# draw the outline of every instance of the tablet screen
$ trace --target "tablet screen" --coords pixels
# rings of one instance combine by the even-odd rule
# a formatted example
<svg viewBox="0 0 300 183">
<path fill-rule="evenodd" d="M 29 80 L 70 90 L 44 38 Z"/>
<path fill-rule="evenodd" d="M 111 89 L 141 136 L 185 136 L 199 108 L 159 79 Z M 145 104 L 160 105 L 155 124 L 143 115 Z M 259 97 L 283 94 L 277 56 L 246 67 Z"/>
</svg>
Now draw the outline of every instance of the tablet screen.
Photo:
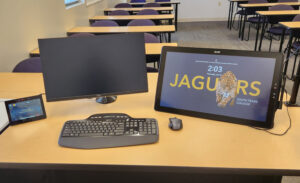
<svg viewBox="0 0 300 183">
<path fill-rule="evenodd" d="M 241 119 L 263 123 L 267 121 L 270 101 L 273 96 L 272 92 L 274 72 L 276 63 L 276 58 L 230 55 L 194 53 L 176 52 L 168 51 L 165 56 L 163 75 L 162 82 L 160 88 L 160 100 L 158 105 L 163 108 L 174 109 L 206 114 L 216 115 L 220 117 L 229 117 L 237 119 Z"/>
</svg>

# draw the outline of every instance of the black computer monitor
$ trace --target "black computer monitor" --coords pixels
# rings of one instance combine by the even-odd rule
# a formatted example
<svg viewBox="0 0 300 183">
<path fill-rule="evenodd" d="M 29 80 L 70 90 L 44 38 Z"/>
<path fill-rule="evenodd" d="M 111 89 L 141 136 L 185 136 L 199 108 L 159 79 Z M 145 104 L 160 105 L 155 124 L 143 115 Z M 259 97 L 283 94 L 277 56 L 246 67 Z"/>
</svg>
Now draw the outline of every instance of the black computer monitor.
<svg viewBox="0 0 300 183">
<path fill-rule="evenodd" d="M 54 101 L 72 99 L 111 96 L 123 94 L 135 93 L 148 91 L 144 38 L 144 34 L 112 34 L 110 35 L 102 35 L 91 37 L 58 38 L 46 39 L 40 39 L 39 44 L 46 95 L 47 101 Z M 109 102 L 106 97 L 104 101 Z"/>
<path fill-rule="evenodd" d="M 235 123 L 268 128 L 272 128 L 275 112 L 278 106 L 278 98 L 281 84 L 283 55 L 280 53 L 271 53 L 233 50 L 213 49 L 196 48 L 172 47 L 163 47 L 156 97 L 155 109 L 157 110 L 194 116 Z"/>
</svg>

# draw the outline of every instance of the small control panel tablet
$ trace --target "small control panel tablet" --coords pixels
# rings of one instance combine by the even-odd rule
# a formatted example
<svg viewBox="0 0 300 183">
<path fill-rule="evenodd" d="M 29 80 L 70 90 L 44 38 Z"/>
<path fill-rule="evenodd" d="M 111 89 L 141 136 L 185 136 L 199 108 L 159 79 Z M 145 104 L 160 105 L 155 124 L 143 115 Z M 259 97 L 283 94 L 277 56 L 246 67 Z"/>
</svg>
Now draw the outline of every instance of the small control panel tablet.
<svg viewBox="0 0 300 183">
<path fill-rule="evenodd" d="M 5 104 L 9 119 L 11 125 L 17 124 L 20 123 L 33 121 L 46 118 L 46 115 L 42 98 L 42 95 L 37 95 L 39 96 L 35 96 L 23 98 L 12 100 L 6 101 Z"/>
</svg>

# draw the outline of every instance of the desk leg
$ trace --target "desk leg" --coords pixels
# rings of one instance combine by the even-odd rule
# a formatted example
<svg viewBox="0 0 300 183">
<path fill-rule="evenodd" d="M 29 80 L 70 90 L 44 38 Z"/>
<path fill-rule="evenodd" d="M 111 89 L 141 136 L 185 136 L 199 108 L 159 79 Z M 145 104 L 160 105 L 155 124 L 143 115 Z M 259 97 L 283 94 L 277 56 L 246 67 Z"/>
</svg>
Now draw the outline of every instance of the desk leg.
<svg viewBox="0 0 300 183">
<path fill-rule="evenodd" d="M 178 4 L 175 4 L 175 29 L 177 32 L 177 28 L 178 16 Z"/>
<path fill-rule="evenodd" d="M 283 51 L 282 50 L 282 47 L 284 42 L 286 29 L 283 29 L 283 31 L 281 37 L 280 43 L 279 52 Z"/>
<path fill-rule="evenodd" d="M 257 27 L 256 38 L 255 42 L 255 46 L 254 51 L 257 51 L 257 46 L 259 34 L 260 26 L 261 17 L 262 16 L 258 15 L 259 17 Z"/>
<path fill-rule="evenodd" d="M 169 19 L 168 23 L 169 21 L 169 25 L 173 25 L 172 19 Z"/>
<path fill-rule="evenodd" d="M 245 26 L 247 19 L 247 15 L 244 15 L 243 26 L 242 30 L 242 34 L 241 37 L 242 35 L 241 40 L 244 40 L 244 34 Z"/>
<path fill-rule="evenodd" d="M 170 44 L 171 40 L 171 32 L 168 32 L 168 41 Z"/>
<path fill-rule="evenodd" d="M 229 9 L 228 17 L 227 28 L 229 28 L 230 30 L 231 26 L 231 15 L 232 7 L 232 3 L 230 0 Z"/>
<path fill-rule="evenodd" d="M 266 17 L 263 17 L 263 22 L 261 34 L 259 46 L 259 50 L 257 51 L 261 51 L 261 48 L 264 35 L 265 31 L 266 21 Z"/>
<path fill-rule="evenodd" d="M 104 15 L 108 15 L 108 11 L 104 11 Z"/>
<path fill-rule="evenodd" d="M 293 38 L 293 30 L 290 30 L 289 40 L 288 42 L 287 49 L 287 53 L 286 58 L 284 62 L 283 80 L 282 85 L 282 90 L 280 91 L 284 91 L 287 77 L 287 72 L 289 60 L 290 55 L 291 51 L 292 42 Z M 283 101 L 283 98 L 284 92 L 281 92 L 280 101 Z"/>
</svg>

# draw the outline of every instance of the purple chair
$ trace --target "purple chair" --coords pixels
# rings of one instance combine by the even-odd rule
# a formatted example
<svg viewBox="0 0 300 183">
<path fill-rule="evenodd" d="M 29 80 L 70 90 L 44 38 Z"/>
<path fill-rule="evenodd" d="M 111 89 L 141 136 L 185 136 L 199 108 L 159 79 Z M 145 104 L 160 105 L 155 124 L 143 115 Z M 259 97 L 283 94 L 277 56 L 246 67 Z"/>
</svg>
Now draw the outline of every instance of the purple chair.
<svg viewBox="0 0 300 183">
<path fill-rule="evenodd" d="M 255 13 L 255 11 L 262 10 L 265 8 L 248 8 L 244 10 L 238 10 L 235 14 L 232 21 L 233 21 L 232 26 L 233 26 L 236 16 L 237 15 L 239 15 L 239 22 L 238 20 L 239 24 L 238 27 L 241 26 L 241 17 L 243 16 L 254 15 Z M 249 4 L 255 4 L 264 3 L 268 3 L 268 1 L 266 0 L 249 0 L 248 3 Z M 239 4 L 241 4 L 240 2 Z"/>
<path fill-rule="evenodd" d="M 131 3 L 145 3 L 147 1 L 145 0 L 131 0 Z"/>
<path fill-rule="evenodd" d="M 109 15 L 130 15 L 129 12 L 128 12 L 124 10 L 117 10 L 115 11 L 109 12 Z"/>
<path fill-rule="evenodd" d="M 152 34 L 148 33 L 144 33 L 145 44 L 146 43 L 160 43 L 159 39 L 155 36 Z"/>
<path fill-rule="evenodd" d="M 116 21 L 108 20 L 100 20 L 102 21 L 97 21 L 92 24 L 91 26 L 96 27 L 108 27 L 115 26 L 119 26 L 118 23 L 114 22 Z"/>
<path fill-rule="evenodd" d="M 156 3 L 148 3 L 143 6 L 145 7 L 160 7 L 160 4 Z"/>
<path fill-rule="evenodd" d="M 278 0 L 278 2 L 298 2 L 298 0 Z"/>
<path fill-rule="evenodd" d="M 152 20 L 144 19 L 136 19 L 138 20 L 133 20 L 128 23 L 128 26 L 155 26 L 155 24 Z"/>
<path fill-rule="evenodd" d="M 159 14 L 156 10 L 150 9 L 145 9 L 141 10 L 141 11 L 136 14 L 138 15 L 158 15 Z"/>
<path fill-rule="evenodd" d="M 120 3 L 116 5 L 115 4 L 115 8 L 130 8 L 133 7 L 129 4 L 127 3 Z"/>
<path fill-rule="evenodd" d="M 38 73 L 42 72 L 42 69 L 40 57 L 31 57 L 33 58 L 29 58 L 22 61 L 16 65 L 12 72 L 23 72 Z"/>
<path fill-rule="evenodd" d="M 274 34 L 275 36 L 279 36 L 282 35 L 282 34 L 285 29 L 283 26 L 277 25 L 276 24 L 278 24 L 278 22 L 287 21 L 291 21 L 293 17 L 291 16 L 287 16 L 283 17 L 279 16 L 280 17 L 274 16 L 273 17 L 269 17 L 268 21 L 271 25 L 271 29 L 270 27 L 267 32 L 269 33 L 270 37 L 269 53 L 271 50 L 271 48 Z M 287 5 L 275 5 L 277 6 L 270 7 L 269 10 L 272 11 L 280 11 L 289 10 L 293 10 L 295 9 L 291 6 Z M 289 34 L 288 30 L 287 32 L 286 30 L 285 34 Z M 275 24 L 276 26 L 274 26 Z"/>
<path fill-rule="evenodd" d="M 94 34 L 90 33 L 76 33 L 69 36 L 70 37 L 87 37 L 96 36 Z"/>
</svg>

